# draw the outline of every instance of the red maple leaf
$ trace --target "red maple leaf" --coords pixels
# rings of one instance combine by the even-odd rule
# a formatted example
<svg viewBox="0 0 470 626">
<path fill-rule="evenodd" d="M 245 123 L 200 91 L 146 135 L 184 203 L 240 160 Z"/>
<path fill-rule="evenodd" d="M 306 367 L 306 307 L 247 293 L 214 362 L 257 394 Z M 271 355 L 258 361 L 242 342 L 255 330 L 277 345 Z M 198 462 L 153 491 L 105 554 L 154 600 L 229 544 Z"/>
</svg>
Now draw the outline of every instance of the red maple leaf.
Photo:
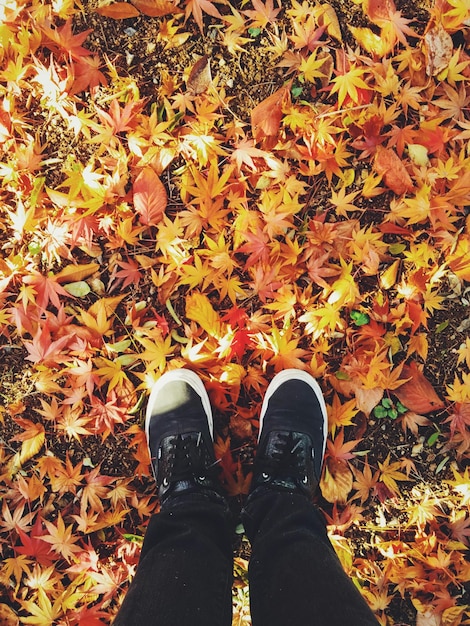
<svg viewBox="0 0 470 626">
<path fill-rule="evenodd" d="M 72 27 L 72 20 L 70 19 L 60 28 L 54 29 L 47 26 L 42 29 L 50 41 L 48 47 L 61 53 L 70 55 L 73 59 L 78 59 L 81 57 L 91 55 L 91 52 L 82 46 L 83 43 L 93 29 L 89 29 L 75 35 L 73 34 Z"/>
<path fill-rule="evenodd" d="M 41 518 L 38 516 L 35 523 L 29 533 L 24 532 L 18 525 L 16 529 L 22 545 L 13 546 L 16 553 L 25 555 L 29 557 L 34 557 L 37 563 L 46 567 L 52 564 L 56 557 L 48 543 L 41 538 L 45 533 L 41 522 Z"/>
</svg>

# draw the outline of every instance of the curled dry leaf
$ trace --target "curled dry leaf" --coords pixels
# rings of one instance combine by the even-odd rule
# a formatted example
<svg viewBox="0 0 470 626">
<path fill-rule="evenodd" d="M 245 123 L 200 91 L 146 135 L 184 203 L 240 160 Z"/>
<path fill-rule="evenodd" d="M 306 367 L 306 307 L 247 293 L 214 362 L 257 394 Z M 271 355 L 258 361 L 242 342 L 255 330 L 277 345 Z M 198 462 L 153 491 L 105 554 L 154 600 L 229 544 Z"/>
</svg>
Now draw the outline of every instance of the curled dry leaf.
<svg viewBox="0 0 470 626">
<path fill-rule="evenodd" d="M 196 95 L 205 92 L 211 83 L 212 79 L 210 65 L 210 60 L 208 56 L 204 55 L 195 63 L 190 72 L 187 82 L 187 88 Z"/>
<path fill-rule="evenodd" d="M 353 485 L 353 475 L 347 464 L 342 461 L 329 458 L 325 465 L 325 469 L 321 483 L 321 491 L 323 496 L 328 502 L 335 503 L 335 502 L 342 503 L 346 502 Z"/>
<path fill-rule="evenodd" d="M 423 47 L 426 60 L 426 74 L 429 76 L 435 76 L 447 67 L 453 54 L 453 42 L 449 33 L 439 24 L 425 33 Z"/>
<path fill-rule="evenodd" d="M 413 188 L 413 183 L 404 165 L 396 153 L 391 149 L 378 146 L 376 152 L 374 163 L 374 168 L 376 172 L 382 176 L 386 186 L 398 195 L 402 195 Z"/>
</svg>

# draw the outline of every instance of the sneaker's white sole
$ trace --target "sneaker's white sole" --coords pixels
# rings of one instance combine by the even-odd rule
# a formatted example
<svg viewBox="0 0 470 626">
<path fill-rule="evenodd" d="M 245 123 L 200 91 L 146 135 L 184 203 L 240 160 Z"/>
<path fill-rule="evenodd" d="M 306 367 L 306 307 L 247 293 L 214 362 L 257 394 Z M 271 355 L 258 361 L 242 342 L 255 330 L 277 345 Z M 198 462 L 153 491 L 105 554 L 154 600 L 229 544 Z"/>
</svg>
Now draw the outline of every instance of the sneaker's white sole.
<svg viewBox="0 0 470 626">
<path fill-rule="evenodd" d="M 283 383 L 293 379 L 301 380 L 309 385 L 315 393 L 321 408 L 323 417 L 323 457 L 325 452 L 328 432 L 328 419 L 326 406 L 322 391 L 317 381 L 308 373 L 303 370 L 293 368 L 289 368 L 281 371 L 272 379 L 266 391 L 261 409 L 258 442 L 261 435 L 264 417 L 267 410 L 269 400 L 275 392 Z"/>
<path fill-rule="evenodd" d="M 167 372 L 160 377 L 153 387 L 147 405 L 145 423 L 145 430 L 147 442 L 149 442 L 149 425 L 152 414 L 152 410 L 158 395 L 166 384 L 170 382 L 186 382 L 200 396 L 204 410 L 207 416 L 210 434 L 213 440 L 213 421 L 211 405 L 207 392 L 201 379 L 196 373 L 188 369 L 183 368 Z"/>
</svg>

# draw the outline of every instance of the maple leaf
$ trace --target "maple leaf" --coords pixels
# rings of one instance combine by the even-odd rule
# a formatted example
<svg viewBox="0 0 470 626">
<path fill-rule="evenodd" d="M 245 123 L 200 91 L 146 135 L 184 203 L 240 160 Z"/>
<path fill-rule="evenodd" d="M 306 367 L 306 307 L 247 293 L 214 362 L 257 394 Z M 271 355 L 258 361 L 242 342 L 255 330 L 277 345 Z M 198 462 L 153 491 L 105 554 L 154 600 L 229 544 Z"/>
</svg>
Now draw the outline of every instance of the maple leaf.
<svg viewBox="0 0 470 626">
<path fill-rule="evenodd" d="M 27 360 L 36 363 L 41 363 L 47 366 L 53 366 L 68 361 L 69 357 L 63 353 L 63 348 L 71 341 L 71 336 L 66 335 L 52 342 L 51 333 L 47 321 L 43 326 L 39 326 L 31 342 L 25 340 L 24 345 L 28 352 Z"/>
<path fill-rule="evenodd" d="M 14 546 L 15 553 L 29 557 L 33 557 L 36 562 L 42 565 L 47 566 L 51 564 L 55 557 L 48 543 L 42 540 L 44 532 L 40 516 L 38 515 L 34 525 L 28 533 L 22 530 L 22 528 L 18 526 L 16 529 L 21 543 Z"/>
<path fill-rule="evenodd" d="M 98 513 L 104 512 L 104 500 L 107 496 L 108 492 L 108 486 L 115 480 L 113 477 L 101 475 L 101 469 L 99 466 L 84 475 L 85 481 L 85 485 L 79 494 L 81 496 L 80 505 L 82 513 L 88 509 Z"/>
<path fill-rule="evenodd" d="M 71 95 L 74 95 L 84 91 L 89 88 L 92 93 L 101 85 L 105 87 L 108 85 L 108 81 L 106 77 L 101 71 L 102 63 L 100 58 L 97 54 L 91 57 L 82 57 L 73 65 L 74 77 L 71 91 Z M 130 4 L 125 3 L 127 7 Z"/>
<path fill-rule="evenodd" d="M 218 18 L 222 18 L 221 14 L 215 6 L 213 0 L 186 0 L 185 21 L 188 19 L 191 14 L 192 14 L 202 34 L 203 31 L 203 20 L 202 16 L 203 12 L 214 17 Z M 220 0 L 214 0 L 217 1 L 222 1 Z"/>
<path fill-rule="evenodd" d="M 19 529 L 26 533 L 29 529 L 30 524 L 35 515 L 35 512 L 24 513 L 25 504 L 15 507 L 12 513 L 8 506 L 7 500 L 4 500 L 2 508 L 2 520 L 0 520 L 0 527 L 9 532 Z"/>
<path fill-rule="evenodd" d="M 35 270 L 23 278 L 23 281 L 27 284 L 32 286 L 36 293 L 36 302 L 38 307 L 45 310 L 50 302 L 57 308 L 60 308 L 61 304 L 59 296 L 71 297 L 70 295 L 59 283 L 56 276 L 51 273 L 44 275 Z"/>
<path fill-rule="evenodd" d="M 390 463 L 390 452 L 383 463 L 378 463 L 380 472 L 379 476 L 379 480 L 389 489 L 392 494 L 399 495 L 399 489 L 396 481 L 407 481 L 408 479 L 407 475 L 399 471 L 402 466 L 400 461 Z"/>
<path fill-rule="evenodd" d="M 250 18 L 250 24 L 251 28 L 265 28 L 270 23 L 274 23 L 282 7 L 275 9 L 274 8 L 273 0 L 266 0 L 266 4 L 264 4 L 259 0 L 251 0 L 254 10 L 246 10 L 242 12 Z"/>
<path fill-rule="evenodd" d="M 245 267 L 250 267 L 258 262 L 265 264 L 268 264 L 269 260 L 270 246 L 270 241 L 266 232 L 258 228 L 255 233 L 247 232 L 242 234 L 247 241 L 244 245 L 240 246 L 235 252 L 245 253 L 249 255 L 245 263 Z"/>
<path fill-rule="evenodd" d="M 349 69 L 337 75 L 332 81 L 331 94 L 338 93 L 338 106 L 341 107 L 348 97 L 355 105 L 361 103 L 366 92 L 371 89 L 364 80 L 365 73 L 363 68 L 352 65 Z"/>
<path fill-rule="evenodd" d="M 91 51 L 82 47 L 82 44 L 93 30 L 91 29 L 86 30 L 76 35 L 73 34 L 72 27 L 73 20 L 69 18 L 61 28 L 54 29 L 49 27 L 43 27 L 44 32 L 50 41 L 49 47 L 58 50 L 62 54 L 66 53 L 75 59 L 79 59 L 82 57 L 91 55 Z"/>
<path fill-rule="evenodd" d="M 341 403 L 339 396 L 335 393 L 333 397 L 332 405 L 327 404 L 328 421 L 329 429 L 334 437 L 337 428 L 354 424 L 352 420 L 358 412 L 354 399 Z"/>
<path fill-rule="evenodd" d="M 53 626 L 58 623 L 59 618 L 63 615 L 62 602 L 60 597 L 52 603 L 47 594 L 40 586 L 37 592 L 37 597 L 36 602 L 23 600 L 20 603 L 23 609 L 28 612 L 29 617 L 22 617 L 22 623 L 40 626 Z"/>
<path fill-rule="evenodd" d="M 357 490 L 362 505 L 369 497 L 370 492 L 376 485 L 379 478 L 379 472 L 378 470 L 373 473 L 370 467 L 368 460 L 366 459 L 362 473 L 359 469 L 352 468 L 355 480 L 352 487 Z"/>
<path fill-rule="evenodd" d="M 255 158 L 267 160 L 273 157 L 271 153 L 255 147 L 253 140 L 244 138 L 238 141 L 235 148 L 232 153 L 230 158 L 236 163 L 237 169 L 241 171 L 242 165 L 246 165 L 251 171 L 256 172 L 258 168 L 253 160 Z"/>
</svg>

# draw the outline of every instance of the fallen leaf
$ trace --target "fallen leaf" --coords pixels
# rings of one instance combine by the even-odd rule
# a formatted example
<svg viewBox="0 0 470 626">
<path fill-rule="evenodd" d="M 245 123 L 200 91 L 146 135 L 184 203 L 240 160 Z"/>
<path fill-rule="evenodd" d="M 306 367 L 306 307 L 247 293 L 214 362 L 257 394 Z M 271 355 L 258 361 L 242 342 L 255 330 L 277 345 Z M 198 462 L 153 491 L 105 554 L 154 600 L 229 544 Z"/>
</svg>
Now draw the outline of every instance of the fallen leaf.
<svg viewBox="0 0 470 626">
<path fill-rule="evenodd" d="M 207 90 L 212 81 L 210 65 L 210 59 L 205 55 L 196 62 L 192 68 L 187 81 L 187 88 L 195 94 L 200 94 Z"/>
<path fill-rule="evenodd" d="M 158 176 L 151 167 L 144 167 L 134 182 L 133 188 L 134 194 L 133 198 L 135 210 L 140 214 L 140 220 L 143 225 L 154 226 L 160 222 L 162 218 L 167 205 L 167 193 L 163 184 Z"/>
<path fill-rule="evenodd" d="M 332 459 L 328 459 L 325 465 L 325 470 L 320 485 L 323 497 L 329 502 L 333 503 L 337 502 L 342 503 L 346 502 L 353 485 L 353 475 L 346 463 Z"/>
<path fill-rule="evenodd" d="M 99 264 L 91 262 L 91 263 L 79 265 L 71 264 L 64 267 L 60 272 L 55 275 L 55 279 L 58 283 L 71 282 L 76 282 L 81 281 L 96 272 L 99 268 Z"/>
<path fill-rule="evenodd" d="M 412 361 L 410 365 L 404 365 L 402 372 L 402 377 L 410 379 L 394 391 L 394 393 L 403 405 L 412 411 L 419 414 L 426 414 L 443 408 L 444 404 L 435 391 L 432 385 L 418 368 L 416 362 Z"/>
<path fill-rule="evenodd" d="M 290 87 L 285 86 L 275 92 L 270 96 L 261 102 L 252 110 L 251 117 L 251 121 L 253 134 L 256 139 L 260 139 L 264 137 L 274 136 L 278 133 L 283 113 L 283 107 L 285 102 L 289 99 Z"/>
<path fill-rule="evenodd" d="M 139 16 L 141 12 L 135 7 L 131 4 L 127 2 L 116 2 L 111 4 L 94 9 L 98 14 L 115 19 L 126 19 Z"/>
<path fill-rule="evenodd" d="M 416 626 L 442 626 L 441 616 L 431 611 L 426 611 L 425 613 L 417 612 Z"/>
<path fill-rule="evenodd" d="M 413 183 L 403 163 L 395 152 L 391 149 L 378 146 L 376 152 L 374 163 L 374 168 L 376 172 L 382 176 L 386 186 L 398 195 L 402 195 L 413 188 Z"/>
<path fill-rule="evenodd" d="M 453 50 L 453 42 L 449 33 L 439 24 L 425 33 L 423 47 L 426 60 L 426 74 L 429 76 L 435 76 L 447 67 L 452 56 Z"/>
<path fill-rule="evenodd" d="M 143 14 L 152 17 L 158 17 L 170 14 L 183 12 L 174 3 L 169 0 L 131 0 L 132 4 Z"/>
<path fill-rule="evenodd" d="M 0 626 L 19 626 L 19 618 L 9 606 L 3 603 L 0 606 Z"/>
</svg>

